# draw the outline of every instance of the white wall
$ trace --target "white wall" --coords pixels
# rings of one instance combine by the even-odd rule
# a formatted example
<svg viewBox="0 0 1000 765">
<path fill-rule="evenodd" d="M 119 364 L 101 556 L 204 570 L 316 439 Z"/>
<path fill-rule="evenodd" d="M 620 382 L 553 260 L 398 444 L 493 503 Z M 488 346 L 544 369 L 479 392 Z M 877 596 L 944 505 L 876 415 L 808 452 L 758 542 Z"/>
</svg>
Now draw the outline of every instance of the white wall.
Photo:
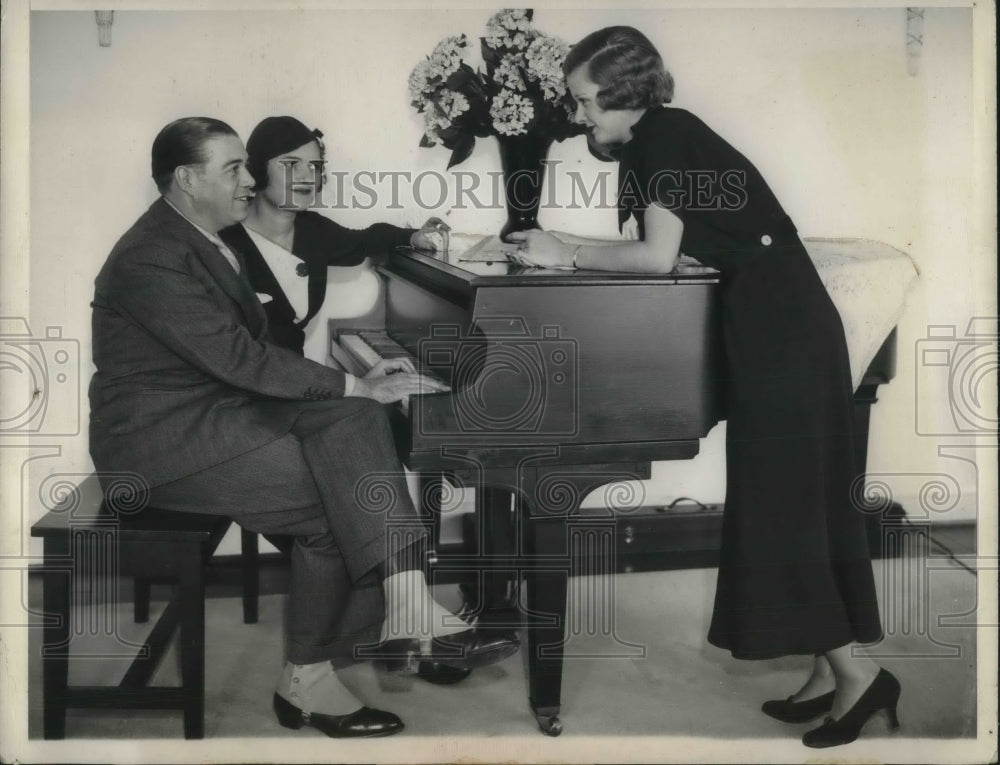
<svg viewBox="0 0 1000 765">
<path fill-rule="evenodd" d="M 907 76 L 904 10 L 792 10 L 536 11 L 536 27 L 572 41 L 606 24 L 634 24 L 653 38 L 677 80 L 675 104 L 694 111 L 756 162 L 805 236 L 863 237 L 884 241 L 911 254 L 922 274 L 899 328 L 899 377 L 883 390 L 873 416 L 869 469 L 895 475 L 889 485 L 906 500 L 936 472 L 955 476 L 964 496 L 945 517 L 973 517 L 977 471 L 969 462 L 937 456 L 940 443 L 969 443 L 968 438 L 932 439 L 915 434 L 915 406 L 930 406 L 942 420 L 948 413 L 944 387 L 915 374 L 914 343 L 925 336 L 928 324 L 955 324 L 961 333 L 972 315 L 996 312 L 977 298 L 977 288 L 995 278 L 994 266 L 973 251 L 973 103 L 970 11 L 927 8 L 919 75 Z M 93 279 L 115 240 L 156 196 L 148 175 L 149 145 L 158 128 L 178 116 L 204 114 L 227 120 L 245 137 L 264 115 L 291 114 L 325 131 L 331 170 L 445 170 L 447 150 L 418 148 L 420 121 L 407 103 L 407 74 L 445 34 L 480 35 L 489 10 L 115 13 L 112 48 L 99 48 L 92 12 L 35 12 L 31 18 L 31 327 L 59 326 L 80 343 L 83 428 L 78 436 L 38 441 L 60 445 L 62 454 L 34 461 L 32 485 L 51 472 L 90 472 L 86 435 L 86 385 L 90 370 L 89 304 Z M 646 501 L 663 502 L 682 494 L 713 502 L 723 499 L 721 428 L 714 430 L 693 463 L 656 465 Z M 456 230 L 493 233 L 504 220 L 503 210 L 449 210 L 339 210 L 334 217 L 350 226 L 373 222 L 418 223 L 431 212 L 446 217 Z M 540 221 L 546 228 L 610 235 L 616 222 L 613 211 L 544 210 Z M 589 157 L 581 139 L 555 145 L 550 157 L 586 173 L 610 169 Z M 494 139 L 485 139 L 459 170 L 483 173 L 500 169 Z"/>
</svg>

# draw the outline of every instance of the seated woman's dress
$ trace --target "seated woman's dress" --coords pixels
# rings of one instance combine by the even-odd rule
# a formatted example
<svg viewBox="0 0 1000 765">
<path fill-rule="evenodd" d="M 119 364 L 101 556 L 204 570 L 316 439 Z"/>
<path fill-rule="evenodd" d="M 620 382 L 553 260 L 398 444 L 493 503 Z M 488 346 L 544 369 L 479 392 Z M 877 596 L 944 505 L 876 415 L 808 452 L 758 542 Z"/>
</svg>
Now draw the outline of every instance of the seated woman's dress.
<svg viewBox="0 0 1000 765">
<path fill-rule="evenodd" d="M 302 354 L 306 327 L 322 308 L 327 288 L 327 267 L 332 266 L 357 266 L 367 258 L 385 255 L 398 246 L 408 245 L 414 229 L 397 227 L 386 223 L 378 223 L 361 230 L 347 228 L 313 211 L 298 212 L 295 219 L 293 246 L 290 252 L 269 241 L 240 224 L 224 229 L 219 235 L 227 245 L 241 253 L 247 265 L 247 275 L 254 290 L 261 298 L 269 321 L 269 336 L 272 342 Z"/>
</svg>

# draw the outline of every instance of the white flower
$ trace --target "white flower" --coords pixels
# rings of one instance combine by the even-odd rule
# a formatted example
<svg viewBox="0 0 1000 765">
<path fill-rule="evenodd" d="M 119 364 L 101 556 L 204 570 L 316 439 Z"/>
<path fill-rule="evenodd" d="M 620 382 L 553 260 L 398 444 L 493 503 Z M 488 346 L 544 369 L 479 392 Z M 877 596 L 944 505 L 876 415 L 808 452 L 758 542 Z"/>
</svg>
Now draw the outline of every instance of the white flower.
<svg viewBox="0 0 1000 765">
<path fill-rule="evenodd" d="M 445 79 L 459 69 L 463 59 L 464 51 L 467 46 L 467 37 L 463 35 L 447 37 L 440 41 L 430 56 L 431 72 Z"/>
<path fill-rule="evenodd" d="M 570 48 L 568 44 L 557 38 L 539 35 L 530 44 L 525 55 L 527 63 L 525 74 L 530 80 L 539 82 L 546 99 L 552 102 L 559 100 L 565 95 L 566 89 L 562 66 Z"/>
<path fill-rule="evenodd" d="M 466 97 L 462 94 L 449 90 L 445 90 L 441 95 L 441 100 L 439 105 L 446 114 L 449 120 L 453 120 L 468 110 L 470 105 Z"/>
<path fill-rule="evenodd" d="M 464 95 L 444 88 L 420 110 L 424 120 L 424 132 L 429 142 L 433 144 L 437 141 L 439 130 L 451 127 L 455 119 L 464 113 L 470 108 L 470 104 Z"/>
<path fill-rule="evenodd" d="M 449 76 L 459 69 L 462 63 L 464 51 L 467 46 L 467 38 L 463 35 L 445 38 L 439 43 L 428 58 L 418 63 L 411 73 L 408 82 L 409 94 L 412 101 L 423 101 L 442 87 Z"/>
<path fill-rule="evenodd" d="M 534 107 L 531 101 L 527 98 L 507 89 L 503 89 L 494 97 L 490 112 L 494 129 L 502 135 L 513 135 L 524 134 L 526 126 L 534 116 Z"/>
<path fill-rule="evenodd" d="M 408 85 L 409 93 L 411 102 L 422 100 L 424 96 L 434 89 L 429 83 L 429 61 L 425 59 L 418 63 L 409 76 Z"/>
<path fill-rule="evenodd" d="M 491 17 L 486 26 L 484 37 L 488 46 L 494 49 L 504 48 L 522 50 L 528 46 L 535 33 L 530 27 L 530 22 L 525 9 L 505 9 Z"/>
<path fill-rule="evenodd" d="M 525 90 L 525 84 L 518 61 L 513 56 L 505 55 L 501 60 L 494 73 L 494 81 L 502 88 L 507 88 L 513 90 L 521 91 Z"/>
<path fill-rule="evenodd" d="M 570 48 L 563 40 L 541 34 L 531 27 L 530 11 L 523 9 L 505 9 L 491 16 L 486 26 L 483 43 L 494 55 L 487 55 L 487 73 L 472 70 L 463 62 L 469 43 L 465 35 L 447 37 L 440 41 L 427 58 L 416 65 L 410 75 L 408 85 L 411 102 L 423 121 L 424 145 L 435 145 L 445 136 L 449 145 L 460 136 L 464 138 L 488 132 L 501 136 L 526 135 L 529 129 L 554 129 L 559 136 L 573 120 L 573 111 L 564 98 L 567 90 L 561 68 Z M 489 103 L 490 126 L 480 124 L 480 110 Z M 461 91 L 450 90 L 449 82 Z M 464 75 L 456 76 L 460 69 L 464 70 Z M 489 101 L 489 93 L 497 92 Z"/>
</svg>

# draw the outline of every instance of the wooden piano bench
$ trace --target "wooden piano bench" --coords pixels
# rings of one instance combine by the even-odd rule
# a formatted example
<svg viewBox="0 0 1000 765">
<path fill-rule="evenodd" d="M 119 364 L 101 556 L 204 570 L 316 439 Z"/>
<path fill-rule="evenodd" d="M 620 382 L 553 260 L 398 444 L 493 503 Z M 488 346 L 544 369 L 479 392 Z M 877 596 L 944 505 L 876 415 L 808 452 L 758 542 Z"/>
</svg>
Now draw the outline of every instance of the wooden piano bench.
<svg viewBox="0 0 1000 765">
<path fill-rule="evenodd" d="M 207 564 L 232 522 L 227 517 L 144 508 L 136 511 L 111 509 L 104 499 L 96 476 L 89 476 L 71 495 L 32 526 L 31 535 L 44 539 L 43 585 L 43 736 L 47 739 L 64 739 L 67 708 L 175 709 L 183 712 L 185 739 L 204 737 L 205 668 L 205 576 Z M 71 634 L 92 633 L 115 623 L 108 615 L 92 611 L 116 607 L 113 599 L 121 577 L 134 576 L 134 616 L 137 623 L 149 620 L 150 583 L 162 581 L 174 583 L 174 594 L 117 686 L 70 686 L 68 682 Z M 244 622 L 257 621 L 258 574 L 257 534 L 242 531 L 242 570 Z M 175 633 L 179 633 L 180 687 L 149 686 L 151 680 Z M 80 624 L 71 625 L 71 607 L 76 599 L 88 606 L 86 591 L 104 593 L 95 610 L 75 609 Z M 123 641 L 116 635 L 109 635 L 119 650 Z"/>
</svg>

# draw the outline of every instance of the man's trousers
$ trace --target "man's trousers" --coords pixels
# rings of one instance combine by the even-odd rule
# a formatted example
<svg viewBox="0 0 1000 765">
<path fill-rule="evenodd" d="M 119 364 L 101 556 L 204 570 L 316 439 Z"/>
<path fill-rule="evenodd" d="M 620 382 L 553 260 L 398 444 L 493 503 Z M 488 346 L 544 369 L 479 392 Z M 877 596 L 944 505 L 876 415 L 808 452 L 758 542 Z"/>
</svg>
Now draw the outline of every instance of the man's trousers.
<svg viewBox="0 0 1000 765">
<path fill-rule="evenodd" d="M 151 490 L 152 507 L 226 515 L 251 532 L 294 536 L 287 613 L 287 660 L 299 664 L 343 659 L 345 648 L 385 617 L 381 581 L 375 570 L 395 550 L 426 536 L 411 501 L 383 406 L 367 398 L 347 398 L 316 402 L 267 401 L 256 405 L 264 407 L 294 407 L 299 413 L 289 432 L 278 439 L 226 462 Z"/>
</svg>

